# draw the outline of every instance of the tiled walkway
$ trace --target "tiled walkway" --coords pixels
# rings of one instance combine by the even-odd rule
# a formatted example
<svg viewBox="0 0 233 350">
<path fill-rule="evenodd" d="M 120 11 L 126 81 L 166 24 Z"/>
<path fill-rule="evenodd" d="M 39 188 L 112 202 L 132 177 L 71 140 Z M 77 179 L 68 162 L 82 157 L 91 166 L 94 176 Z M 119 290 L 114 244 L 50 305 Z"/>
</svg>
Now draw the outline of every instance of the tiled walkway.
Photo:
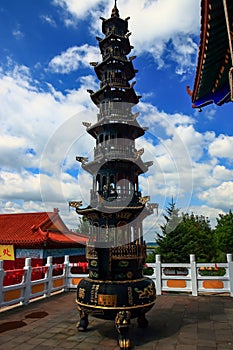
<svg viewBox="0 0 233 350">
<path fill-rule="evenodd" d="M 149 325 L 147 329 L 138 329 L 136 320 L 132 320 L 130 330 L 130 336 L 132 344 L 132 349 L 151 350 L 233 350 L 233 298 L 225 296 L 206 296 L 194 297 L 187 295 L 173 295 L 167 294 L 157 298 L 155 306 L 147 315 Z M 78 316 L 75 301 L 75 292 L 70 292 L 56 295 L 48 299 L 37 301 L 26 306 L 19 307 L 0 313 L 0 350 L 14 349 L 21 350 L 48 350 L 52 349 L 61 350 L 67 349 L 88 350 L 118 350 L 117 339 L 114 322 L 101 320 L 89 317 L 90 324 L 87 333 L 78 333 L 76 327 Z"/>
</svg>

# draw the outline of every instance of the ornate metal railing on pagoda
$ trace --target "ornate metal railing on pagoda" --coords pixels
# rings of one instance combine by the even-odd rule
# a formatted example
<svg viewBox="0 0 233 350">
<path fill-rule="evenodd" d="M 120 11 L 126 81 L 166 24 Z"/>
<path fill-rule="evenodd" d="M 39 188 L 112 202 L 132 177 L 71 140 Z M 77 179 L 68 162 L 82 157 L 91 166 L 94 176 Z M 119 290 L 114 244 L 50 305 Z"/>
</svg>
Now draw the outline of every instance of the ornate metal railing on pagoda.
<svg viewBox="0 0 233 350">
<path fill-rule="evenodd" d="M 120 121 L 124 120 L 126 122 L 133 122 L 137 117 L 139 113 L 134 113 L 134 115 L 131 111 L 131 107 L 133 107 L 128 103 L 127 103 L 107 102 L 109 103 L 102 104 L 100 107 L 100 113 L 97 114 L 98 121 L 102 121 L 102 119 L 106 118 L 112 120 L 118 120 Z"/>
<path fill-rule="evenodd" d="M 129 260 L 131 259 L 144 258 L 146 257 L 146 246 L 145 244 L 141 245 L 143 246 L 130 243 L 123 246 L 115 246 L 111 248 L 110 249 L 110 253 L 111 259 L 118 260 L 123 258 Z M 94 244 L 88 243 L 87 246 L 87 250 L 86 255 L 87 259 L 97 259 L 98 255 Z"/>
<path fill-rule="evenodd" d="M 101 144 L 98 145 L 94 150 L 94 156 L 95 158 L 99 156 L 104 156 L 108 158 L 113 158 L 130 159 L 136 159 L 137 155 L 137 150 L 135 149 L 133 144 L 125 146 L 126 145 L 118 145 L 113 141 L 106 141 Z"/>
</svg>

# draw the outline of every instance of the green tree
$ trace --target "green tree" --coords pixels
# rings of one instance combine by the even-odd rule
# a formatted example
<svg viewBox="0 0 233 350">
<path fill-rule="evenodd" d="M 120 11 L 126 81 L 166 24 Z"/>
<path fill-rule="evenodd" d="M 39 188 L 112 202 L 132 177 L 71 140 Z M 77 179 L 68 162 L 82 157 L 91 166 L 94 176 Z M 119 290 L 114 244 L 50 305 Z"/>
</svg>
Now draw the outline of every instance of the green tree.
<svg viewBox="0 0 233 350">
<path fill-rule="evenodd" d="M 154 263 L 155 261 L 155 251 L 151 252 L 151 253 L 147 255 L 146 262 L 149 263 Z"/>
<path fill-rule="evenodd" d="M 180 224 L 182 230 L 184 234 L 183 245 L 183 253 L 186 257 L 190 254 L 195 254 L 197 261 L 202 262 L 210 262 L 215 260 L 216 254 L 214 235 L 214 232 L 211 227 L 208 218 L 201 215 L 200 216 L 192 214 L 183 214 L 183 218 Z"/>
<path fill-rule="evenodd" d="M 197 261 L 204 262 L 204 261 L 209 262 L 213 260 L 216 254 L 215 253 L 214 234 L 212 230 L 208 219 L 203 216 L 199 216 L 192 214 L 179 214 L 179 210 L 175 208 L 175 203 L 172 201 L 169 205 L 164 216 L 165 220 L 165 224 L 161 226 L 162 234 L 158 234 L 157 241 L 159 246 L 158 249 L 159 255 L 160 253 L 164 262 L 185 262 L 189 261 L 189 254 L 195 254 Z"/>
<path fill-rule="evenodd" d="M 228 253 L 232 253 L 233 255 L 233 214 L 231 210 L 229 210 L 229 213 L 225 214 L 219 214 L 219 216 L 217 219 L 217 224 L 214 231 L 215 235 L 215 239 L 217 252 L 217 256 L 219 261 L 225 261 L 226 259 L 226 254 Z"/>
<path fill-rule="evenodd" d="M 168 262 L 180 262 L 180 254 L 179 254 L 181 247 L 181 243 L 180 234 L 178 226 L 182 218 L 179 214 L 179 209 L 176 209 L 175 204 L 172 197 L 172 201 L 166 209 L 166 213 L 163 216 L 165 220 L 165 224 L 160 226 L 162 233 L 157 233 L 157 237 L 156 241 L 158 245 L 158 249 L 157 250 L 158 254 L 161 254 L 163 261 Z"/>
</svg>

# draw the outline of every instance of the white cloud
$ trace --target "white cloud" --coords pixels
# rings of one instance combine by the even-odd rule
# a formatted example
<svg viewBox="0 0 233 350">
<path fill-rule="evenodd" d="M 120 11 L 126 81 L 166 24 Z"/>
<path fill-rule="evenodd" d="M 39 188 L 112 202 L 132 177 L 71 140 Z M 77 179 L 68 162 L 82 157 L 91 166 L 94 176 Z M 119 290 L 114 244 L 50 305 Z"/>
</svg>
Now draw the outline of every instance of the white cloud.
<svg viewBox="0 0 233 350">
<path fill-rule="evenodd" d="M 85 18 L 90 12 L 93 9 L 98 7 L 98 4 L 102 2 L 101 0 L 87 0 L 83 1 L 69 0 L 53 0 L 54 5 L 62 7 L 62 8 L 73 16 L 79 19 Z"/>
<path fill-rule="evenodd" d="M 208 204 L 208 211 L 205 213 L 203 205 L 198 213 L 206 216 L 210 215 L 211 224 L 215 223 L 216 217 L 221 210 L 227 210 L 227 206 L 231 207 L 232 203 L 227 198 L 227 193 L 232 193 L 230 182 L 233 176 L 232 169 L 219 165 L 215 153 L 213 158 L 207 154 L 210 145 L 214 144 L 219 141 L 214 132 L 209 131 L 202 133 L 198 132 L 195 128 L 195 120 L 190 117 L 179 113 L 171 114 L 158 110 L 150 104 L 140 103 L 141 114 L 139 118 L 143 123 L 150 127 L 148 132 L 150 136 L 149 139 L 143 140 L 141 145 L 139 139 L 137 142 L 141 147 L 143 143 L 145 151 L 143 158 L 145 160 L 153 160 L 155 164 L 150 169 L 147 177 L 140 178 L 140 184 L 143 191 L 144 195 L 150 194 L 153 200 L 157 200 L 162 207 L 168 203 L 172 196 L 174 197 L 178 207 L 185 211 L 189 211 L 190 205 L 198 199 L 202 200 Z M 223 153 L 222 149 L 224 148 L 226 157 L 228 155 L 229 137 L 227 139 L 227 143 L 224 136 L 225 147 L 220 147 L 217 151 Z M 229 185 L 222 186 L 223 181 Z"/>
<path fill-rule="evenodd" d="M 233 151 L 232 153 L 233 147 L 233 136 L 221 135 L 219 135 L 209 146 L 209 152 L 212 157 L 224 158 L 228 158 L 232 160 L 233 160 Z"/>
<path fill-rule="evenodd" d="M 196 65 L 196 60 L 194 60 L 194 56 L 195 58 L 198 51 L 198 45 L 193 41 L 191 37 L 187 36 L 183 37 L 182 35 L 177 35 L 179 36 L 172 38 L 173 47 L 171 51 L 171 59 L 177 63 L 176 72 L 177 74 L 181 76 L 194 69 Z"/>
<path fill-rule="evenodd" d="M 47 23 L 53 27 L 56 27 L 57 26 L 55 20 L 49 15 L 43 14 L 45 15 L 41 15 L 40 17 L 42 21 Z"/>
<path fill-rule="evenodd" d="M 19 24 L 17 23 L 15 27 L 12 31 L 12 34 L 16 40 L 19 40 L 23 38 L 24 37 L 24 33 L 22 32 Z"/>
<path fill-rule="evenodd" d="M 180 158 L 181 162 L 186 156 L 193 160 L 200 160 L 202 157 L 204 149 L 208 147 L 209 143 L 213 141 L 215 137 L 215 134 L 211 132 L 201 133 L 195 129 L 195 121 L 192 117 L 179 113 L 169 114 L 163 111 L 158 111 L 157 108 L 147 103 L 140 103 L 140 110 L 142 111 L 142 115 L 139 119 L 143 120 L 143 124 L 149 126 L 149 133 L 164 147 L 170 150 L 170 153 L 175 160 Z M 159 151 L 162 148 L 156 147 Z"/>
<path fill-rule="evenodd" d="M 201 206 L 191 206 L 188 211 L 189 214 L 193 213 L 196 215 L 200 216 L 202 215 L 209 219 L 211 227 L 213 228 L 215 227 L 217 223 L 216 219 L 218 218 L 219 214 L 224 214 L 227 213 L 222 210 L 222 209 L 215 207 L 217 208 L 215 208 L 211 206 L 203 205 L 199 205 Z"/>
<path fill-rule="evenodd" d="M 208 204 L 214 207 L 225 209 L 226 211 L 232 208 L 233 206 L 233 196 L 231 195 L 233 192 L 233 182 L 231 181 L 227 181 L 220 183 L 222 184 L 216 187 L 213 187 L 199 194 L 199 198 L 204 201 Z"/>
<path fill-rule="evenodd" d="M 214 120 L 215 116 L 216 116 L 217 110 L 215 105 L 209 105 L 207 109 L 203 109 L 203 110 L 201 109 L 202 114 L 201 115 L 202 116 L 203 116 L 209 120 L 211 121 Z M 196 118 L 200 118 L 200 113 L 197 109 L 196 109 L 194 113 L 196 117 Z"/>
<path fill-rule="evenodd" d="M 223 181 L 221 180 L 227 181 L 231 180 L 233 177 L 233 170 L 227 169 L 225 166 L 221 165 L 216 165 L 213 170 L 213 177 L 218 181 Z"/>
<path fill-rule="evenodd" d="M 63 172 L 59 178 L 54 174 L 51 176 L 40 174 L 33 174 L 29 172 L 14 173 L 1 171 L 0 177 L 1 195 L 2 200 L 0 204 L 0 213 L 14 213 L 40 211 L 51 211 L 55 208 L 59 207 L 61 216 L 71 229 L 77 227 L 78 217 L 73 209 L 69 210 L 69 201 L 74 200 L 82 200 L 84 206 L 89 204 L 90 190 L 92 181 L 89 175 L 83 172 L 78 179 L 73 177 L 68 174 Z"/>
<path fill-rule="evenodd" d="M 149 127 L 149 132 L 155 136 L 159 138 L 164 136 L 164 132 L 166 136 L 170 136 L 174 134 L 176 127 L 183 126 L 189 126 L 194 124 L 195 120 L 190 116 L 179 113 L 169 114 L 164 111 L 160 111 L 153 105 L 149 103 L 139 102 L 138 108 L 141 113 L 138 118 L 140 122 Z"/>
<path fill-rule="evenodd" d="M 34 201 L 39 201 L 41 200 L 39 183 L 37 174 L 33 174 L 22 169 L 22 171 L 17 173 L 11 172 L 1 171 L 0 177 L 1 189 L 1 194 L 2 198 L 9 200 L 15 198 L 13 199 L 19 200 L 23 199 L 27 201 L 31 200 Z"/>
<path fill-rule="evenodd" d="M 66 95 L 56 90 L 50 84 L 47 92 L 43 91 L 31 77 L 29 70 L 24 67 L 17 67 L 10 73 L 0 75 L 0 103 L 1 107 L 0 114 L 1 127 L 0 134 L 0 151 L 1 169 L 0 173 L 1 191 L 1 198 L 9 201 L 18 200 L 27 201 L 32 200 L 37 201 L 41 200 L 39 170 L 41 166 L 41 160 L 43 154 L 43 170 L 47 175 L 48 182 L 54 183 L 54 192 L 58 184 L 51 180 L 59 171 L 61 174 L 59 179 L 66 184 L 67 188 L 71 185 L 64 178 L 64 174 L 68 168 L 77 166 L 75 159 L 77 152 L 81 155 L 89 152 L 93 141 L 90 135 L 82 136 L 85 132 L 82 121 L 92 121 L 96 116 L 97 108 L 93 107 L 89 95 L 86 90 L 90 86 L 95 88 L 95 84 L 90 77 L 82 77 L 80 89 L 68 91 Z M 73 193 L 75 193 L 75 186 L 73 182 Z M 45 148 L 46 144 L 51 148 Z M 88 116 L 86 112 L 88 107 Z"/>
<path fill-rule="evenodd" d="M 84 77 L 80 80 L 82 84 L 79 90 L 70 91 L 65 95 L 55 90 L 53 86 L 49 85 L 49 91 L 45 92 L 40 90 L 30 76 L 30 71 L 23 67 L 17 67 L 11 75 L 1 75 L 1 91 L 0 102 L 3 107 L 0 114 L 2 124 L 1 153 L 1 166 L 5 168 L 1 172 L 2 198 L 7 200 L 8 206 L 2 206 L 2 210 L 8 212 L 42 210 L 52 210 L 53 206 L 65 209 L 69 200 L 82 199 L 84 203 L 88 204 L 91 185 L 91 180 L 89 175 L 78 170 L 78 179 L 66 173 L 67 169 L 76 169 L 81 166 L 75 161 L 75 155 L 84 155 L 93 158 L 93 138 L 85 133 L 85 128 L 81 125 L 82 121 L 93 122 L 96 118 L 97 109 L 92 109 L 92 104 L 86 90 L 86 86 L 96 88 L 91 77 Z M 26 168 L 39 168 L 43 169 L 44 174 L 38 175 Z M 151 153 L 153 153 L 153 148 L 151 144 Z M 40 206 L 41 195 L 43 200 Z M 86 111 L 88 107 L 88 118 Z M 21 201 L 20 206 L 17 201 Z"/>
<path fill-rule="evenodd" d="M 12 31 L 13 36 L 17 39 L 20 39 L 24 37 L 24 34 L 18 29 Z"/>
<path fill-rule="evenodd" d="M 193 41 L 192 36 L 198 34 L 199 26 L 198 17 L 199 9 L 199 5 L 198 1 L 186 1 L 180 0 L 176 1 L 168 0 L 151 1 L 147 7 L 145 1 L 138 1 L 128 0 L 122 10 L 126 13 L 131 16 L 129 26 L 133 33 L 131 40 L 135 48 L 135 52 L 139 54 L 146 52 L 151 53 L 155 60 L 159 69 L 166 65 L 169 59 L 177 63 L 176 73 L 180 75 L 185 73 L 195 66 L 196 58 L 196 53 L 195 51 L 196 45 Z"/>
<path fill-rule="evenodd" d="M 209 162 L 200 163 L 196 162 L 197 163 L 193 163 L 192 169 L 193 179 L 193 184 L 196 194 L 202 193 L 202 191 L 211 188 L 219 183 L 213 176 L 212 172 L 214 165 Z"/>
<path fill-rule="evenodd" d="M 80 47 L 76 46 L 68 48 L 65 52 L 63 52 L 59 55 L 55 56 L 49 63 L 49 67 L 53 72 L 67 74 L 78 69 L 80 66 L 89 67 L 89 63 L 93 61 L 98 61 L 100 58 L 99 50 L 97 47 L 91 46 L 87 44 L 85 44 L 81 46 Z"/>
</svg>

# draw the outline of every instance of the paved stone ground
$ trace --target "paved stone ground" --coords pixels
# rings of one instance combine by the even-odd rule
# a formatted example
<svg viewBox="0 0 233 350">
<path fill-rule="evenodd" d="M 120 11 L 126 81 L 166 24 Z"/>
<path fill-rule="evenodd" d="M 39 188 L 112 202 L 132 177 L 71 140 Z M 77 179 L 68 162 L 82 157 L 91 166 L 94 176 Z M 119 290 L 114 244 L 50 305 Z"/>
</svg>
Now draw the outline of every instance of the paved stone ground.
<svg viewBox="0 0 233 350">
<path fill-rule="evenodd" d="M 227 296 L 203 296 L 195 297 L 179 294 L 167 294 L 157 298 L 155 306 L 147 315 L 149 323 L 148 329 L 138 329 L 136 320 L 132 320 L 130 330 L 130 336 L 132 344 L 132 349 L 149 350 L 223 350 L 233 349 L 233 299 Z M 114 322 L 96 319 L 89 316 L 90 325 L 87 332 L 83 333 L 77 332 L 76 325 L 78 318 L 75 301 L 75 292 L 69 292 L 56 295 L 48 299 L 39 300 L 28 305 L 19 307 L 0 313 L 0 350 L 16 349 L 21 350 L 49 350 L 53 349 L 60 350 L 69 349 L 86 350 L 118 350 L 117 339 Z"/>
</svg>

